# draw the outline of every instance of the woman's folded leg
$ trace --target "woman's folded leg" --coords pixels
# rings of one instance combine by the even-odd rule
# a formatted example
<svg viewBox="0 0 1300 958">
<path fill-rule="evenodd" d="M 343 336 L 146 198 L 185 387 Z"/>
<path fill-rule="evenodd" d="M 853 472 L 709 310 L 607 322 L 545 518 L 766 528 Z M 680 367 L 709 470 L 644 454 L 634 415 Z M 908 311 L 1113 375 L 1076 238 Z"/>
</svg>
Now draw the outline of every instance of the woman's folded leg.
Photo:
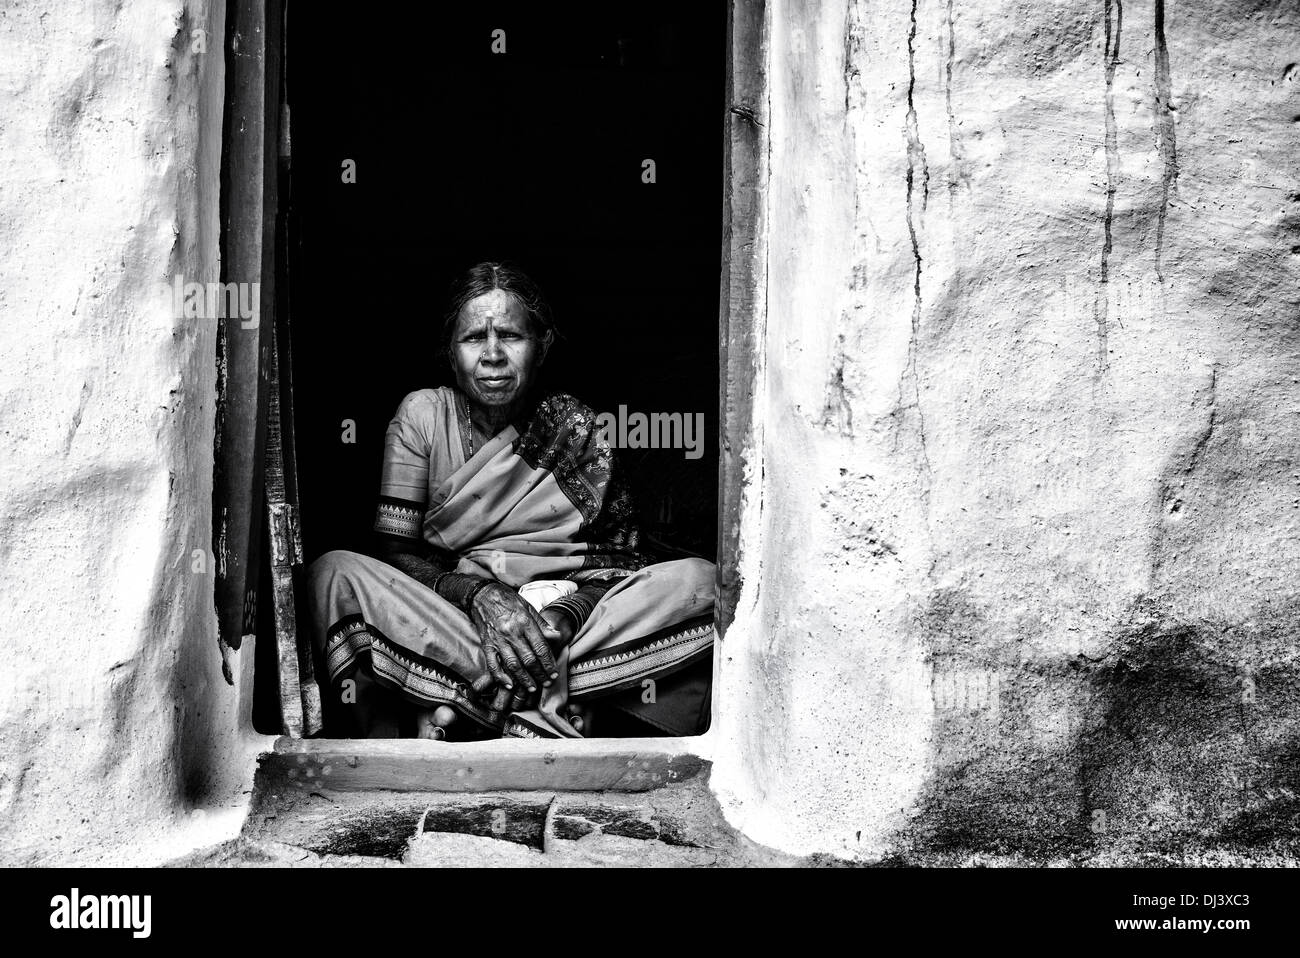
<svg viewBox="0 0 1300 958">
<path fill-rule="evenodd" d="M 332 551 L 315 560 L 308 572 L 309 593 L 315 625 L 314 637 L 321 654 L 332 692 L 343 705 L 356 704 L 358 694 L 369 691 L 358 675 L 426 710 L 445 705 L 488 728 L 499 729 L 504 716 L 489 711 L 469 687 L 482 670 L 478 660 L 479 641 L 469 618 L 426 586 L 381 560 L 348 551 Z"/>
<path fill-rule="evenodd" d="M 603 597 L 564 654 L 563 679 L 545 692 L 539 709 L 517 714 L 506 725 L 506 735 L 578 735 L 565 717 L 567 703 L 609 703 L 668 734 L 696 734 L 707 726 L 711 671 L 701 663 L 712 661 L 716 567 L 705 559 L 685 559 L 651 565 L 623 579 Z M 588 731 L 600 735 L 598 724 Z"/>
</svg>

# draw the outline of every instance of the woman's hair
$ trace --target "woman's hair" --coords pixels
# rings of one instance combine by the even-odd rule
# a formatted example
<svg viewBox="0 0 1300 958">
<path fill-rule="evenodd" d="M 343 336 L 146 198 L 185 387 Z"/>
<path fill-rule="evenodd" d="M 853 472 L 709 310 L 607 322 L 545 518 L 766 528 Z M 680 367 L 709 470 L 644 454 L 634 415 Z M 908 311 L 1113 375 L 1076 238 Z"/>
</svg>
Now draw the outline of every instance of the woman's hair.
<svg viewBox="0 0 1300 958">
<path fill-rule="evenodd" d="M 472 267 L 452 284 L 448 309 L 444 316 L 441 343 L 444 353 L 449 349 L 461 309 L 472 300 L 498 288 L 511 295 L 526 312 L 533 333 L 548 346 L 557 334 L 549 307 L 538 286 L 522 271 L 508 263 L 482 262 Z"/>
</svg>

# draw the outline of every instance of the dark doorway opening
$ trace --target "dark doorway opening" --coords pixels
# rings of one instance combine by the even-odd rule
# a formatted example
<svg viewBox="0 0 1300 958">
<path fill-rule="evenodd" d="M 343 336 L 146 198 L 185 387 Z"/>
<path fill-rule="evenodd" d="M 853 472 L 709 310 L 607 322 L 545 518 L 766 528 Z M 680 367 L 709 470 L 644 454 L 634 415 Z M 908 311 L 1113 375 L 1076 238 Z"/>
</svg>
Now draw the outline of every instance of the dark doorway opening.
<svg viewBox="0 0 1300 958">
<path fill-rule="evenodd" d="M 716 560 L 718 489 L 718 303 L 722 247 L 727 21 L 726 2 L 623 6 L 529 3 L 351 6 L 344 17 L 325 4 L 290 4 L 285 33 L 285 83 L 292 133 L 292 188 L 287 203 L 295 423 L 304 564 L 335 548 L 370 553 L 385 427 L 405 394 L 451 381 L 435 345 L 448 286 L 457 273 L 480 260 L 509 260 L 527 271 L 547 293 L 562 336 L 544 368 L 547 385 L 573 394 L 598 411 L 704 413 L 705 434 L 698 459 L 679 449 L 622 449 L 652 551 L 669 558 L 689 553 Z M 257 724 L 275 731 L 274 682 L 261 681 Z M 355 164 L 355 182 L 345 182 L 345 160 Z"/>
</svg>

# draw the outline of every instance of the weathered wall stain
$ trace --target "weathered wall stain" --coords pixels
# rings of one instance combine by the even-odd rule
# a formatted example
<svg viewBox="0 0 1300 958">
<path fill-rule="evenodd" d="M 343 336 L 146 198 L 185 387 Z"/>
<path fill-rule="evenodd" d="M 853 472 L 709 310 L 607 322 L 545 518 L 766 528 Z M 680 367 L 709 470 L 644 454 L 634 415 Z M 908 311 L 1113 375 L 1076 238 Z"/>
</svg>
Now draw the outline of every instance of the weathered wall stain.
<svg viewBox="0 0 1300 958">
<path fill-rule="evenodd" d="M 1096 841 L 1115 849 L 1194 854 L 1217 843 L 1242 848 L 1294 847 L 1297 836 L 1295 815 L 1297 780 L 1294 759 L 1300 716 L 1296 679 L 1296 625 L 1282 617 L 1295 611 L 1260 608 L 1253 624 L 1184 621 L 1167 603 L 1139 602 L 1107 658 L 1092 674 L 1093 701 L 1088 727 L 1081 740 L 1085 796 Z M 1261 821 L 1267 810 L 1277 813 L 1270 830 L 1251 830 L 1248 823 Z"/>
<path fill-rule="evenodd" d="M 894 837 L 895 855 L 903 861 L 947 854 L 1012 855 L 1048 859 L 1072 856 L 1088 844 L 1088 832 L 1081 813 L 1077 747 L 1077 716 L 1085 699 L 1086 662 L 1078 657 L 1062 660 L 1028 660 L 1023 646 L 1029 631 L 994 622 L 980 602 L 963 589 L 938 589 L 918 611 L 911 626 L 927 648 L 935 710 L 932 756 L 933 778 L 906 826 Z"/>
<path fill-rule="evenodd" d="M 1162 264 L 1165 228 L 1171 191 L 1176 184 L 1178 172 L 1176 137 L 1175 109 L 1172 102 L 1172 88 L 1168 47 L 1165 35 L 1165 0 L 1155 0 L 1154 15 L 1155 49 L 1155 138 L 1162 165 L 1161 180 L 1161 201 L 1158 218 L 1155 246 L 1155 268 L 1159 282 L 1164 282 Z"/>
<path fill-rule="evenodd" d="M 1123 0 L 1104 0 L 1104 31 L 1103 64 L 1105 88 L 1105 105 L 1104 110 L 1106 169 L 1106 201 L 1103 228 L 1104 236 L 1100 262 L 1100 290 L 1096 317 L 1097 329 L 1097 359 L 1099 371 L 1104 372 L 1109 364 L 1109 306 L 1105 289 L 1110 280 L 1110 258 L 1113 246 L 1113 226 L 1115 199 L 1119 172 L 1118 135 L 1115 115 L 1114 90 L 1116 71 L 1119 65 L 1123 19 Z"/>
<path fill-rule="evenodd" d="M 1192 430 L 1182 447 L 1175 449 L 1157 484 L 1156 509 L 1157 536 L 1152 548 L 1152 577 L 1159 579 L 1165 557 L 1164 537 L 1171 524 L 1176 524 L 1185 518 L 1183 512 L 1187 504 L 1188 483 L 1195 481 L 1216 428 L 1218 411 L 1216 404 L 1218 388 L 1218 369 L 1215 365 L 1209 370 L 1207 381 L 1191 398 L 1187 417 L 1193 422 Z"/>
<path fill-rule="evenodd" d="M 956 55 L 956 34 L 954 14 L 954 0 L 947 0 L 945 9 L 946 43 L 944 54 L 944 93 L 947 118 L 950 167 L 947 179 L 950 202 L 954 199 L 959 185 L 963 182 L 962 153 L 960 144 L 959 125 L 954 107 L 953 94 L 953 68 Z"/>
<path fill-rule="evenodd" d="M 931 646 L 936 702 L 934 778 L 907 825 L 895 836 L 893 862 L 922 862 L 940 857 L 1002 856 L 1037 861 L 1132 861 L 1148 855 L 1193 862 L 1208 849 L 1223 848 L 1242 855 L 1284 853 L 1300 837 L 1300 714 L 1297 687 L 1294 609 L 1267 609 L 1253 627 L 1181 621 L 1160 601 L 1139 600 L 1114 631 L 1112 649 L 1099 661 L 1080 655 L 1057 661 L 1020 662 L 995 635 L 982 610 L 958 590 L 936 592 L 915 623 Z"/>
<path fill-rule="evenodd" d="M 847 360 L 845 349 L 845 337 L 842 332 L 837 340 L 831 375 L 827 385 L 826 398 L 822 416 L 823 426 L 837 430 L 840 435 L 851 437 L 853 433 L 853 410 L 847 394 L 844 379 L 845 364 Z"/>
</svg>

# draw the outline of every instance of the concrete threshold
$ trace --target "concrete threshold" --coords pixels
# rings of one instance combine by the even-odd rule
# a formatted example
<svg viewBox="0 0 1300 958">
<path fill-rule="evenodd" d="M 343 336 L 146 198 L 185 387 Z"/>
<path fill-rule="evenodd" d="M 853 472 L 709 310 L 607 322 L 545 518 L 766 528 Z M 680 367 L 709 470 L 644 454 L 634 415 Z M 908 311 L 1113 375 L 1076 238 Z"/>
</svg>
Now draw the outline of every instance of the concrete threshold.
<svg viewBox="0 0 1300 958">
<path fill-rule="evenodd" d="M 360 866 L 461 867 L 500 866 L 554 867 L 612 865 L 691 867 L 798 864 L 800 860 L 754 844 L 729 826 L 708 786 L 709 763 L 691 751 L 691 739 L 548 741 L 531 740 L 452 743 L 417 740 L 283 740 L 260 757 L 251 808 L 239 840 L 181 864 L 223 866 Z"/>
</svg>

